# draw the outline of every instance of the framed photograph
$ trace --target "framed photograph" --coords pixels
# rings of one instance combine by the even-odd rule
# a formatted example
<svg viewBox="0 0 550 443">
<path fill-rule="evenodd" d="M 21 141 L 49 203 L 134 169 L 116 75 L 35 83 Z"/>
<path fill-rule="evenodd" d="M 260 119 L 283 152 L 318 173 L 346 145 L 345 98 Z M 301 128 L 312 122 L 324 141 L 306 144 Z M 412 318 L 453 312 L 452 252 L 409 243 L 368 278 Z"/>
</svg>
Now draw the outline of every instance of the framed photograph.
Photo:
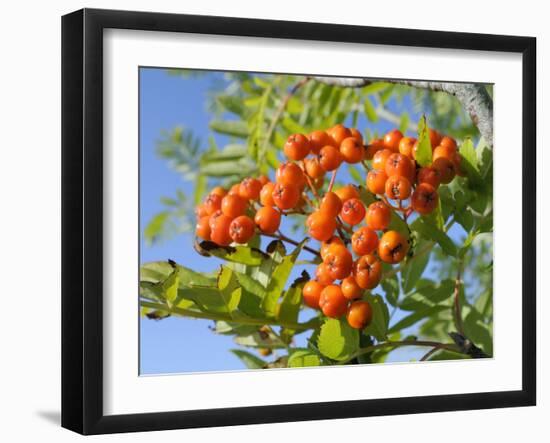
<svg viewBox="0 0 550 443">
<path fill-rule="evenodd" d="M 62 329 L 62 426 L 83 434 L 93 434 L 535 405 L 536 400 L 535 281 L 536 235 L 535 38 L 216 17 L 84 9 L 62 17 L 63 260 Z"/>
</svg>

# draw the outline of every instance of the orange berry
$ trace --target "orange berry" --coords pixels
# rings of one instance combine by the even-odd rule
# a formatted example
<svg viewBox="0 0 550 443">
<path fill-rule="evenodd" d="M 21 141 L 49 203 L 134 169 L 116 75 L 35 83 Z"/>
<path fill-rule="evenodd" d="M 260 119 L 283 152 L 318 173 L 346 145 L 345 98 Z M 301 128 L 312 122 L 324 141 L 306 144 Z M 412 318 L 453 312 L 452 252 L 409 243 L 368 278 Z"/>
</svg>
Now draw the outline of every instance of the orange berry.
<svg viewBox="0 0 550 443">
<path fill-rule="evenodd" d="M 331 216 L 336 217 L 340 212 L 342 208 L 342 201 L 338 195 L 334 192 L 330 191 L 330 192 L 325 193 L 321 201 L 320 207 L 320 211 L 321 211 Z"/>
<path fill-rule="evenodd" d="M 442 137 L 441 133 L 440 133 L 436 130 L 430 128 L 429 131 L 429 135 L 430 143 L 432 147 L 432 150 L 437 146 L 440 144 Z"/>
<path fill-rule="evenodd" d="M 234 242 L 242 244 L 246 243 L 254 236 L 255 230 L 255 224 L 253 220 L 247 216 L 243 215 L 236 218 L 232 221 L 230 226 L 229 231 L 231 237 Z"/>
<path fill-rule="evenodd" d="M 373 313 L 372 309 L 370 305 L 367 301 L 356 301 L 352 303 L 348 308 L 346 316 L 348 323 L 352 328 L 356 329 L 361 330 L 367 327 L 372 321 Z"/>
<path fill-rule="evenodd" d="M 363 137 L 361 133 L 358 129 L 354 128 L 350 128 L 351 137 L 354 137 L 362 146 L 363 144 Z"/>
<path fill-rule="evenodd" d="M 229 245 L 232 241 L 230 234 L 230 226 L 233 218 L 223 214 L 221 214 L 215 217 L 211 217 L 210 223 L 211 231 L 210 237 L 213 242 L 221 246 L 225 246 Z"/>
<path fill-rule="evenodd" d="M 374 254 L 369 254 L 361 257 L 354 263 L 352 273 L 359 287 L 363 289 L 374 289 L 380 282 L 382 274 L 382 266 L 378 258 Z"/>
<path fill-rule="evenodd" d="M 270 182 L 270 179 L 265 175 L 263 175 L 258 178 L 258 179 L 260 182 L 262 186 L 263 186 L 269 182 Z"/>
<path fill-rule="evenodd" d="M 260 203 L 264 206 L 275 206 L 275 203 L 272 195 L 275 187 L 275 183 L 269 182 L 264 185 L 263 186 L 260 192 Z"/>
<path fill-rule="evenodd" d="M 451 161 L 453 161 L 454 156 L 456 153 L 456 148 L 452 148 L 454 147 L 448 145 L 444 146 L 443 145 L 439 145 L 434 149 L 432 157 L 433 161 L 434 161 L 439 158 L 445 158 Z"/>
<path fill-rule="evenodd" d="M 204 202 L 204 209 L 207 215 L 211 215 L 212 214 L 218 210 L 221 209 L 221 205 L 223 197 L 217 194 L 212 194 L 211 192 L 206 198 Z"/>
<path fill-rule="evenodd" d="M 320 284 L 324 286 L 331 285 L 334 281 L 329 272 L 328 266 L 324 263 L 322 263 L 317 266 L 316 271 L 316 277 Z"/>
<path fill-rule="evenodd" d="M 326 171 L 332 171 L 337 169 L 341 164 L 343 160 L 342 155 L 338 149 L 331 145 L 327 145 L 320 149 L 319 158 L 320 164 L 322 168 Z"/>
<path fill-rule="evenodd" d="M 328 130 L 327 132 L 332 138 L 338 147 L 339 147 L 342 142 L 345 138 L 351 137 L 352 134 L 350 130 L 342 125 L 343 124 L 338 124 Z"/>
<path fill-rule="evenodd" d="M 247 200 L 238 195 L 227 194 L 222 200 L 221 205 L 221 209 L 224 215 L 228 216 L 232 219 L 244 214 L 246 210 L 248 204 Z"/>
<path fill-rule="evenodd" d="M 385 171 L 389 178 L 390 177 L 396 175 L 411 178 L 414 173 L 414 168 L 411 160 L 407 157 L 399 153 L 392 153 L 387 159 L 385 166 Z"/>
<path fill-rule="evenodd" d="M 407 156 L 408 158 L 412 159 L 414 158 L 413 153 L 413 148 L 415 144 L 417 141 L 417 139 L 413 137 L 404 137 L 400 140 L 399 145 L 399 152 L 403 155 Z"/>
<path fill-rule="evenodd" d="M 249 177 L 243 180 L 240 185 L 239 190 L 239 195 L 247 200 L 258 200 L 262 186 L 261 182 L 257 179 Z"/>
<path fill-rule="evenodd" d="M 431 213 L 434 210 L 438 203 L 438 194 L 434 186 L 428 183 L 420 183 L 416 188 L 412 195 L 411 202 L 412 208 L 419 213 L 423 215 Z"/>
<path fill-rule="evenodd" d="M 215 194 L 221 196 L 219 197 L 223 197 L 227 194 L 227 190 L 224 188 L 220 186 L 215 186 L 210 193 L 211 194 Z"/>
<path fill-rule="evenodd" d="M 324 146 L 328 145 L 335 144 L 332 138 L 324 131 L 320 130 L 316 130 L 309 134 L 310 148 L 312 153 L 317 155 Z"/>
<path fill-rule="evenodd" d="M 296 164 L 291 162 L 287 162 L 280 165 L 276 172 L 276 182 L 281 184 L 298 186 L 300 189 L 304 187 L 306 183 L 306 179 L 303 170 Z"/>
<path fill-rule="evenodd" d="M 400 233 L 396 231 L 388 231 L 380 238 L 378 249 L 378 254 L 381 260 L 393 264 L 398 263 L 403 260 L 407 253 L 409 245 L 407 239 Z"/>
<path fill-rule="evenodd" d="M 273 200 L 277 207 L 284 210 L 294 208 L 298 204 L 300 197 L 300 192 L 299 188 L 295 185 L 291 184 L 287 184 L 277 183 L 274 188 L 272 194 Z"/>
<path fill-rule="evenodd" d="M 366 222 L 368 227 L 374 230 L 384 230 L 388 228 L 391 218 L 391 210 L 384 202 L 379 201 L 373 203 L 369 205 L 366 216 Z"/>
<path fill-rule="evenodd" d="M 336 318 L 340 317 L 346 313 L 348 301 L 344 296 L 341 289 L 339 285 L 328 285 L 322 290 L 320 298 L 320 306 L 322 311 L 327 317 Z"/>
<path fill-rule="evenodd" d="M 439 171 L 431 167 L 423 167 L 418 171 L 417 178 L 417 184 L 423 183 L 427 183 L 431 185 L 435 188 L 439 187 L 441 180 Z"/>
<path fill-rule="evenodd" d="M 309 235 L 315 239 L 321 241 L 325 241 L 331 238 L 336 228 L 336 222 L 335 217 L 328 214 L 322 211 L 316 211 L 309 215 L 306 222 L 309 229 Z"/>
<path fill-rule="evenodd" d="M 322 242 L 320 252 L 321 258 L 324 260 L 329 249 L 331 245 L 338 244 L 342 246 L 345 246 L 343 241 L 342 241 L 340 237 L 336 236 L 332 236 L 331 238 L 327 240 Z"/>
<path fill-rule="evenodd" d="M 313 158 L 308 158 L 304 160 L 305 171 L 308 176 L 314 179 L 319 178 L 324 176 L 325 172 L 321 165 L 318 157 L 311 157 Z"/>
<path fill-rule="evenodd" d="M 210 240 L 211 229 L 209 224 L 210 216 L 204 216 L 197 220 L 196 228 L 195 231 L 195 235 L 200 238 L 204 240 Z"/>
<path fill-rule="evenodd" d="M 446 184 L 450 183 L 454 178 L 456 173 L 455 169 L 455 165 L 450 159 L 443 157 L 439 157 L 435 159 L 431 167 L 439 172 L 440 178 L 441 183 Z"/>
<path fill-rule="evenodd" d="M 292 134 L 287 140 L 284 146 L 284 154 L 289 158 L 296 161 L 304 159 L 308 155 L 310 151 L 309 140 L 305 135 L 301 134 Z"/>
<path fill-rule="evenodd" d="M 207 215 L 208 215 L 207 210 L 204 204 L 203 202 L 203 204 L 199 204 L 195 209 L 195 215 L 197 219 L 201 218 Z"/>
<path fill-rule="evenodd" d="M 372 139 L 369 143 L 366 148 L 365 155 L 365 159 L 370 160 L 372 160 L 377 151 L 384 149 L 384 144 L 383 139 Z"/>
<path fill-rule="evenodd" d="M 272 234 L 276 232 L 279 228 L 281 220 L 281 216 L 280 212 L 273 207 L 269 206 L 266 206 L 259 209 L 255 214 L 254 221 L 261 231 L 267 234 Z"/>
<path fill-rule="evenodd" d="M 362 227 L 353 233 L 351 241 L 352 249 L 356 254 L 361 256 L 373 253 L 377 249 L 379 240 L 377 235 L 374 230 L 368 227 Z"/>
<path fill-rule="evenodd" d="M 340 152 L 345 162 L 352 164 L 360 162 L 364 157 L 364 149 L 363 144 L 354 137 L 348 137 L 341 142 L 340 148 Z"/>
<path fill-rule="evenodd" d="M 372 194 L 377 194 L 382 195 L 385 191 L 385 184 L 388 177 L 384 170 L 373 169 L 368 172 L 366 181 L 367 187 Z"/>
<path fill-rule="evenodd" d="M 392 175 L 386 182 L 385 189 L 387 197 L 394 200 L 405 200 L 410 196 L 411 192 L 411 184 L 408 179 L 402 176 Z"/>
<path fill-rule="evenodd" d="M 386 149 L 388 149 L 393 152 L 399 152 L 399 144 L 402 138 L 403 138 L 403 134 L 397 129 L 396 129 L 389 131 L 384 137 L 384 145 Z"/>
<path fill-rule="evenodd" d="M 462 158 L 458 151 L 456 152 L 453 157 L 452 161 L 454 165 L 456 175 L 463 177 L 467 175 L 461 166 Z"/>
<path fill-rule="evenodd" d="M 354 185 L 350 184 L 348 184 L 336 190 L 335 192 L 342 202 L 343 203 L 348 200 L 354 198 L 359 198 L 360 196 L 358 188 Z"/>
<path fill-rule="evenodd" d="M 365 217 L 366 211 L 364 204 L 357 198 L 353 198 L 346 200 L 343 204 L 342 209 L 340 215 L 343 221 L 351 225 L 355 225 L 360 223 Z"/>
<path fill-rule="evenodd" d="M 227 196 L 228 195 L 240 195 L 240 183 L 236 183 L 238 184 L 233 185 L 228 192 Z"/>
<path fill-rule="evenodd" d="M 333 280 L 340 280 L 346 278 L 351 272 L 353 261 L 352 255 L 345 246 L 334 243 L 329 247 L 327 252 L 323 261 L 326 265 L 330 276 Z"/>
<path fill-rule="evenodd" d="M 449 136 L 443 136 L 440 141 L 439 146 L 442 146 L 448 149 L 454 150 L 456 153 L 457 148 L 457 144 L 455 139 Z"/>
<path fill-rule="evenodd" d="M 346 299 L 351 300 L 357 299 L 361 297 L 363 293 L 363 289 L 359 286 L 353 276 L 349 276 L 342 280 L 341 287 L 343 295 Z"/>
<path fill-rule="evenodd" d="M 374 169 L 381 170 L 385 171 L 386 163 L 388 158 L 392 155 L 392 151 L 388 149 L 382 149 L 380 150 L 379 150 L 374 154 L 372 162 L 372 166 Z"/>
<path fill-rule="evenodd" d="M 321 293 L 324 288 L 319 282 L 314 280 L 310 280 L 303 286 L 302 292 L 304 304 L 311 308 L 315 309 L 319 309 L 319 305 L 320 297 Z"/>
</svg>

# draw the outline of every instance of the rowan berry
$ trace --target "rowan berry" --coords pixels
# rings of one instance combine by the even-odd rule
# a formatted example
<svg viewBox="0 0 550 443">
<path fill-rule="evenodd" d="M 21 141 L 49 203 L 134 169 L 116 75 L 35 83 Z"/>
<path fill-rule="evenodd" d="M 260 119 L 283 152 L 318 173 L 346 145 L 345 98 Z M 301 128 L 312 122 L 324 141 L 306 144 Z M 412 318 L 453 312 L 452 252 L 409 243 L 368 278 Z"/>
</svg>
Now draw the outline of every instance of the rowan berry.
<svg viewBox="0 0 550 443">
<path fill-rule="evenodd" d="M 242 244 L 246 243 L 254 236 L 255 230 L 255 224 L 253 220 L 247 216 L 243 215 L 234 219 L 231 223 L 229 230 L 230 235 L 233 241 L 237 243 Z"/>
<path fill-rule="evenodd" d="M 325 213 L 333 217 L 335 217 L 339 214 L 341 210 L 343 205 L 342 201 L 338 195 L 334 192 L 330 191 L 330 192 L 325 193 L 321 201 L 320 207 L 320 211 Z"/>
<path fill-rule="evenodd" d="M 443 136 L 440 141 L 439 146 L 443 146 L 444 147 L 455 151 L 456 153 L 457 147 L 457 143 L 455 139 L 449 136 Z"/>
<path fill-rule="evenodd" d="M 331 285 L 334 281 L 334 280 L 331 276 L 327 265 L 324 263 L 322 263 L 317 266 L 316 271 L 316 277 L 320 284 L 324 286 Z"/>
<path fill-rule="evenodd" d="M 394 200 L 405 200 L 410 196 L 411 192 L 411 184 L 408 179 L 403 176 L 393 175 L 386 181 L 385 189 L 387 197 Z"/>
<path fill-rule="evenodd" d="M 343 295 L 346 299 L 351 300 L 357 299 L 361 297 L 363 293 L 363 289 L 359 286 L 353 276 L 349 276 L 342 280 L 341 287 Z"/>
<path fill-rule="evenodd" d="M 403 138 L 403 134 L 397 129 L 396 129 L 389 131 L 384 137 L 384 145 L 386 149 L 388 149 L 393 152 L 399 152 L 399 144 L 402 138 Z"/>
<path fill-rule="evenodd" d="M 221 197 L 225 197 L 223 196 L 227 195 L 227 190 L 224 188 L 220 186 L 215 186 L 210 193 L 211 194 L 219 195 Z"/>
<path fill-rule="evenodd" d="M 398 263 L 403 260 L 407 253 L 409 247 L 407 239 L 400 233 L 396 231 L 388 231 L 380 238 L 378 249 L 378 255 L 382 261 L 393 264 Z"/>
<path fill-rule="evenodd" d="M 377 235 L 374 230 L 368 227 L 362 227 L 353 233 L 351 241 L 352 249 L 356 254 L 361 256 L 373 253 L 377 248 L 379 240 Z"/>
<path fill-rule="evenodd" d="M 391 218 L 391 209 L 384 203 L 379 201 L 373 203 L 369 205 L 366 215 L 366 222 L 368 227 L 374 230 L 384 230 L 388 228 Z"/>
<path fill-rule="evenodd" d="M 204 216 L 197 220 L 196 226 L 195 233 L 196 236 L 203 239 L 204 240 L 210 240 L 211 229 L 209 224 L 210 216 Z"/>
<path fill-rule="evenodd" d="M 272 196 L 275 186 L 275 184 L 271 182 L 267 182 L 262 188 L 260 192 L 260 203 L 264 206 L 275 206 L 275 203 L 273 199 L 273 194 Z"/>
<path fill-rule="evenodd" d="M 315 239 L 321 241 L 325 241 L 331 238 L 336 228 L 336 221 L 335 217 L 322 211 L 316 211 L 309 215 L 306 222 L 309 228 L 309 235 Z"/>
<path fill-rule="evenodd" d="M 383 139 L 372 139 L 366 147 L 365 155 L 365 159 L 370 160 L 372 160 L 377 151 L 384 149 L 384 144 Z"/>
<path fill-rule="evenodd" d="M 438 203 L 438 194 L 434 186 L 428 183 L 424 182 L 419 184 L 416 188 L 412 195 L 411 202 L 412 208 L 420 214 L 424 215 L 432 212 L 436 207 Z"/>
<path fill-rule="evenodd" d="M 351 137 L 352 134 L 350 130 L 341 124 L 338 124 L 328 130 L 327 132 L 332 138 L 338 147 L 339 147 L 342 142 L 345 138 Z"/>
<path fill-rule="evenodd" d="M 280 165 L 276 172 L 276 182 L 287 185 L 289 184 L 297 187 L 301 189 L 306 185 L 306 179 L 303 171 L 296 163 L 288 162 Z"/>
<path fill-rule="evenodd" d="M 281 216 L 280 212 L 273 207 L 269 206 L 266 206 L 259 209 L 256 213 L 254 219 L 255 223 L 259 228 L 263 232 L 267 234 L 272 234 L 276 232 L 279 228 L 281 220 Z"/>
<path fill-rule="evenodd" d="M 429 137 L 432 150 L 437 146 L 440 144 L 442 137 L 441 133 L 440 133 L 436 130 L 430 128 L 429 131 Z"/>
<path fill-rule="evenodd" d="M 228 192 L 227 195 L 240 195 L 240 183 L 237 183 L 232 186 Z"/>
<path fill-rule="evenodd" d="M 351 225 L 355 225 L 360 223 L 365 217 L 366 211 L 364 204 L 357 198 L 353 198 L 346 200 L 343 204 L 342 209 L 340 215 L 343 221 Z"/>
<path fill-rule="evenodd" d="M 246 200 L 239 195 L 234 195 L 228 194 L 222 199 L 221 204 L 221 209 L 224 214 L 232 219 L 244 214 L 246 210 L 248 204 L 247 200 Z"/>
<path fill-rule="evenodd" d="M 423 183 L 427 183 L 431 185 L 435 188 L 439 187 L 441 180 L 440 172 L 432 167 L 423 167 L 418 171 L 417 178 L 417 184 Z"/>
<path fill-rule="evenodd" d="M 221 214 L 215 217 L 211 218 L 210 222 L 211 232 L 210 237 L 213 242 L 221 246 L 225 246 L 229 245 L 232 241 L 230 234 L 230 226 L 233 219 L 227 215 Z"/>
<path fill-rule="evenodd" d="M 379 284 L 382 274 L 382 265 L 378 258 L 374 254 L 369 254 L 361 257 L 354 263 L 352 273 L 359 287 L 363 289 L 373 289 Z"/>
<path fill-rule="evenodd" d="M 337 244 L 340 245 L 344 246 L 345 245 L 341 238 L 337 236 L 333 236 L 327 240 L 322 242 L 320 252 L 321 258 L 324 260 L 329 249 L 331 245 Z"/>
<path fill-rule="evenodd" d="M 310 148 L 312 153 L 317 155 L 323 147 L 328 145 L 335 144 L 333 139 L 324 131 L 320 130 L 316 130 L 309 134 Z"/>
<path fill-rule="evenodd" d="M 377 169 L 373 169 L 368 172 L 367 176 L 366 185 L 370 192 L 381 195 L 385 193 L 385 184 L 388 177 L 384 170 Z"/>
<path fill-rule="evenodd" d="M 344 203 L 348 200 L 354 198 L 359 198 L 360 196 L 358 188 L 354 185 L 350 184 L 348 184 L 336 190 L 335 192 L 342 202 L 343 203 Z"/>
<path fill-rule="evenodd" d="M 319 282 L 314 280 L 310 280 L 303 286 L 302 292 L 304 304 L 311 308 L 315 309 L 319 309 L 319 304 L 321 293 L 324 288 Z"/>
<path fill-rule="evenodd" d="M 301 134 L 292 134 L 287 140 L 284 146 L 284 154 L 289 158 L 293 160 L 298 161 L 303 159 L 309 154 L 310 150 L 309 139 L 305 135 Z"/>
<path fill-rule="evenodd" d="M 327 266 L 329 276 L 335 280 L 340 280 L 346 278 L 351 272 L 353 261 L 352 255 L 346 247 L 335 243 L 330 246 L 323 261 Z"/>
<path fill-rule="evenodd" d="M 269 182 L 270 182 L 270 179 L 265 175 L 261 175 L 258 179 L 260 182 L 262 186 L 263 186 Z"/>
<path fill-rule="evenodd" d="M 211 215 L 212 214 L 221 208 L 222 200 L 224 198 L 217 194 L 212 194 L 211 192 L 206 198 L 204 202 L 204 209 L 207 215 Z"/>
<path fill-rule="evenodd" d="M 333 146 L 327 145 L 320 149 L 319 160 L 320 164 L 325 171 L 331 171 L 336 170 L 340 166 L 343 161 L 343 157 L 339 150 Z"/>
<path fill-rule="evenodd" d="M 319 304 L 323 313 L 328 317 L 335 318 L 341 317 L 346 313 L 348 301 L 344 296 L 341 289 L 339 285 L 328 285 L 322 290 Z"/>
<path fill-rule="evenodd" d="M 340 148 L 340 152 L 345 162 L 352 164 L 360 162 L 364 157 L 364 147 L 362 143 L 357 138 L 353 137 L 348 137 L 341 142 Z"/>
<path fill-rule="evenodd" d="M 363 144 L 363 137 L 360 131 L 355 128 L 350 128 L 351 137 L 354 137 L 362 146 Z"/>
<path fill-rule="evenodd" d="M 407 157 L 411 159 L 414 159 L 413 153 L 413 149 L 415 144 L 417 141 L 417 139 L 413 137 L 404 137 L 400 140 L 399 145 L 399 152 Z"/>
<path fill-rule="evenodd" d="M 439 145 L 434 149 L 432 158 L 433 162 L 439 158 L 445 158 L 451 161 L 452 162 L 454 157 L 456 153 L 456 149 L 451 146 L 447 145 L 443 146 L 444 145 Z"/>
<path fill-rule="evenodd" d="M 204 203 L 197 205 L 195 209 L 195 215 L 197 219 L 201 218 L 208 215 L 207 210 L 204 204 Z"/>
<path fill-rule="evenodd" d="M 384 148 L 385 149 L 378 150 L 374 155 L 372 161 L 372 167 L 375 169 L 385 171 L 386 163 L 392 152 L 391 150 Z"/>
<path fill-rule="evenodd" d="M 348 308 L 346 316 L 348 323 L 352 328 L 356 329 L 361 330 L 367 327 L 372 321 L 373 313 L 372 309 L 370 305 L 367 301 L 356 301 L 352 303 Z"/>
<path fill-rule="evenodd" d="M 308 158 L 304 160 L 305 171 L 308 176 L 314 179 L 318 178 L 323 177 L 326 171 L 322 167 L 318 157 L 311 157 L 313 158 Z"/>
<path fill-rule="evenodd" d="M 283 210 L 294 208 L 298 204 L 300 196 L 300 190 L 296 185 L 292 184 L 287 184 L 277 183 L 273 190 L 272 196 L 276 206 Z"/>
<path fill-rule="evenodd" d="M 450 183 L 454 178 L 456 174 L 455 165 L 452 161 L 447 158 L 443 157 L 438 157 L 432 164 L 432 168 L 438 171 L 440 178 L 441 183 L 446 184 Z"/>
<path fill-rule="evenodd" d="M 258 200 L 262 186 L 261 182 L 257 179 L 249 177 L 243 180 L 240 185 L 239 190 L 239 195 L 247 200 Z"/>
<path fill-rule="evenodd" d="M 411 160 L 407 157 L 399 153 L 392 153 L 387 159 L 385 166 L 385 171 L 389 178 L 390 177 L 396 175 L 405 177 L 409 179 L 413 176 L 414 172 L 414 168 Z"/>
</svg>

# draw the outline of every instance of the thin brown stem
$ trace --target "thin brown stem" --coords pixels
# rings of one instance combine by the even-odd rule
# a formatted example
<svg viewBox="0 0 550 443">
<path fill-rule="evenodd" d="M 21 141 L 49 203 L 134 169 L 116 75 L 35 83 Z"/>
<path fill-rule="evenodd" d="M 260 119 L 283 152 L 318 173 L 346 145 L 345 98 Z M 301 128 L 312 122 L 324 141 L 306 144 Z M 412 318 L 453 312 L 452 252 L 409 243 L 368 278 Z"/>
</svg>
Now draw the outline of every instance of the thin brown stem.
<svg viewBox="0 0 550 443">
<path fill-rule="evenodd" d="M 278 234 L 272 234 L 262 233 L 262 235 L 267 237 L 274 238 L 297 246 L 301 243 L 295 240 L 290 238 L 279 232 Z M 309 252 L 315 255 L 320 257 L 320 253 L 319 251 L 305 245 L 303 247 L 304 250 Z"/>
<path fill-rule="evenodd" d="M 454 301 L 453 305 L 453 309 L 455 326 L 457 330 L 460 334 L 464 336 L 464 327 L 462 317 L 460 302 L 460 288 L 462 284 L 461 276 L 463 264 L 462 259 L 458 263 L 453 296 Z"/>
<path fill-rule="evenodd" d="M 328 187 L 327 192 L 331 192 L 333 188 L 335 181 L 337 173 L 337 172 L 336 168 L 332 173 L 331 179 Z"/>
</svg>

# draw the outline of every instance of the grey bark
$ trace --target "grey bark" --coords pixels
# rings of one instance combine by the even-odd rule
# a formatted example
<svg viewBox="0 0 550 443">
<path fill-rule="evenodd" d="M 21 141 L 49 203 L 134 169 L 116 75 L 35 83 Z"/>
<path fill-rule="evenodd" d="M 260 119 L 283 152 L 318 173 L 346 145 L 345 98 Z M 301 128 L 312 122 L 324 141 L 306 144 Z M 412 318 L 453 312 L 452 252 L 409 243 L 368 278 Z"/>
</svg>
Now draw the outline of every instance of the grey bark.
<svg viewBox="0 0 550 443">
<path fill-rule="evenodd" d="M 345 87 L 363 87 L 373 83 L 382 81 L 387 83 L 400 84 L 427 90 L 444 92 L 456 97 L 470 117 L 473 123 L 478 129 L 480 133 L 488 144 L 493 147 L 493 102 L 487 91 L 483 85 L 458 83 L 454 83 L 423 81 L 396 80 L 390 79 L 347 78 L 331 77 L 314 77 L 316 81 L 331 85 Z"/>
</svg>

